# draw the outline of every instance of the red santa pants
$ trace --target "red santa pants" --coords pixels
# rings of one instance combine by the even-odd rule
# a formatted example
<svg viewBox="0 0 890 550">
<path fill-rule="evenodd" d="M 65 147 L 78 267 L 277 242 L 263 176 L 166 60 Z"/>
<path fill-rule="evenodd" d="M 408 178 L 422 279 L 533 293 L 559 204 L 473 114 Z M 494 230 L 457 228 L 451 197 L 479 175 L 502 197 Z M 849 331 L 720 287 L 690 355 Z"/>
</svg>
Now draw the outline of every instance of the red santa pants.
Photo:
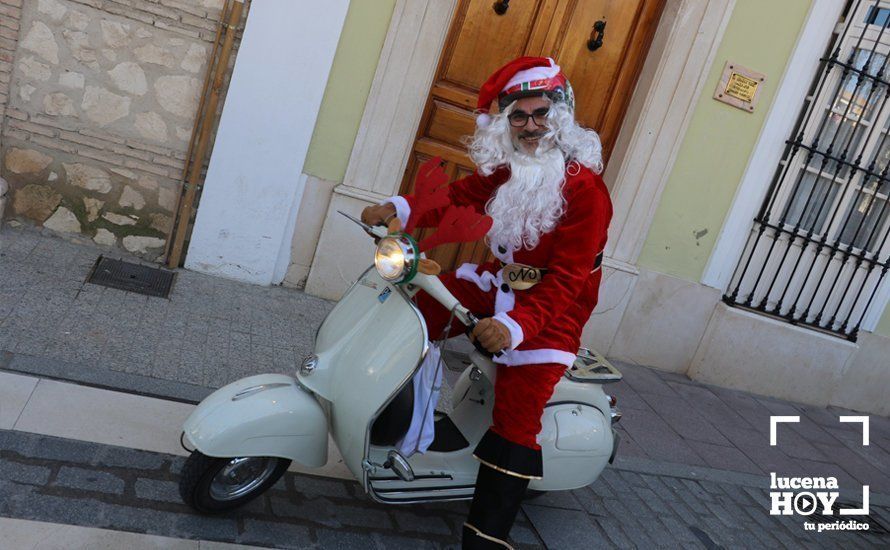
<svg viewBox="0 0 890 550">
<path fill-rule="evenodd" d="M 497 365 L 492 431 L 509 441 L 534 450 L 541 450 L 535 438 L 541 431 L 541 419 L 544 407 L 551 396 L 566 367 L 556 363 L 511 366 Z M 466 308 L 477 315 L 490 316 L 494 314 L 496 287 L 485 293 L 474 283 L 457 278 L 454 273 L 447 273 L 440 276 L 442 282 Z M 431 340 L 440 339 L 451 313 L 426 293 L 421 290 L 416 297 L 416 302 L 427 323 L 428 333 Z M 448 337 L 456 336 L 464 332 L 467 328 L 455 318 Z"/>
</svg>

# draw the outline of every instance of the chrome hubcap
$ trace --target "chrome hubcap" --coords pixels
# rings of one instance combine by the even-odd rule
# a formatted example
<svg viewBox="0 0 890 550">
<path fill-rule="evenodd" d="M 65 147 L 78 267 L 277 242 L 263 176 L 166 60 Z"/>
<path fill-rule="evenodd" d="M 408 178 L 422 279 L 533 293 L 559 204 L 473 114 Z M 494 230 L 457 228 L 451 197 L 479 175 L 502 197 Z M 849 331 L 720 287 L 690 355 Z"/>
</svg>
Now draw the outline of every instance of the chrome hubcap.
<svg viewBox="0 0 890 550">
<path fill-rule="evenodd" d="M 215 500 L 222 501 L 234 500 L 247 494 L 265 482 L 272 474 L 275 469 L 278 459 L 267 457 L 244 457 L 231 459 L 217 474 L 211 482 L 209 490 L 210 494 Z"/>
</svg>

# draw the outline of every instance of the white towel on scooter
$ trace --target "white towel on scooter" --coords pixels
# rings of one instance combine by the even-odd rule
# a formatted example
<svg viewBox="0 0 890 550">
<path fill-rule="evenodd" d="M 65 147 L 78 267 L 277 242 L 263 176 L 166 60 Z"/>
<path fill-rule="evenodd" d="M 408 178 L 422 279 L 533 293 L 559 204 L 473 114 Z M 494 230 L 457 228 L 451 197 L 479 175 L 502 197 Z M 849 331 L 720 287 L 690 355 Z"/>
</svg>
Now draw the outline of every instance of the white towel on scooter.
<svg viewBox="0 0 890 550">
<path fill-rule="evenodd" d="M 438 347 L 431 344 L 428 352 L 420 368 L 413 378 L 414 399 L 411 423 L 405 436 L 396 446 L 401 453 L 406 457 L 410 456 L 416 452 L 425 453 L 433 441 L 435 433 L 434 414 L 440 393 L 443 373 L 440 363 L 440 351 Z"/>
</svg>

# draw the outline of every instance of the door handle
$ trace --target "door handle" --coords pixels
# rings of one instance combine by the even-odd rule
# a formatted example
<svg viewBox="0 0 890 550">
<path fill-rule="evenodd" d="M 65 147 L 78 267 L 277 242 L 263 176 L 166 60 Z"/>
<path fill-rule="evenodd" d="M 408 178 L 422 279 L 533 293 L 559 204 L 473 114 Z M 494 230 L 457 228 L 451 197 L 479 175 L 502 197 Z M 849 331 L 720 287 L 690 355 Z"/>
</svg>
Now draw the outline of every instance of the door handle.
<svg viewBox="0 0 890 550">
<path fill-rule="evenodd" d="M 595 51 L 603 45 L 604 33 L 606 26 L 606 20 L 599 20 L 594 24 L 586 47 L 591 51 Z"/>
</svg>

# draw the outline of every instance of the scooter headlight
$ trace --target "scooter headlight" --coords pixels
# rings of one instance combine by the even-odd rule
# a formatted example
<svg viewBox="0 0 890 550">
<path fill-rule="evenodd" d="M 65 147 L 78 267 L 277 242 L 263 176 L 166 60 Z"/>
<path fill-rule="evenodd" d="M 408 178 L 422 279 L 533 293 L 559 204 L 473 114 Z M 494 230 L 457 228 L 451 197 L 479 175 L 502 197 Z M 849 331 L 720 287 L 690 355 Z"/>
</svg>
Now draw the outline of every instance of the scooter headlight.
<svg viewBox="0 0 890 550">
<path fill-rule="evenodd" d="M 393 283 L 407 283 L 416 276 L 419 256 L 416 243 L 412 237 L 405 233 L 401 233 L 388 236 L 380 239 L 375 255 L 375 266 L 378 273 L 383 279 Z"/>
</svg>

